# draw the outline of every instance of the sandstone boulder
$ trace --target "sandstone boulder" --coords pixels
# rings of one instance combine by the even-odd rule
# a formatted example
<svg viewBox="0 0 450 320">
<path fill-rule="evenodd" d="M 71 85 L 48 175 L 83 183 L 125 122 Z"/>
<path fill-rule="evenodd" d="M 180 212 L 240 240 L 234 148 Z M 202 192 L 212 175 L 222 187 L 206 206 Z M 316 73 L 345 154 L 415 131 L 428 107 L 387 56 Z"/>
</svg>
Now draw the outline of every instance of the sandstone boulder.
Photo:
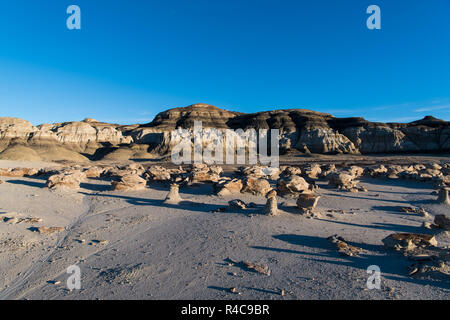
<svg viewBox="0 0 450 320">
<path fill-rule="evenodd" d="M 118 191 L 134 191 L 145 190 L 146 188 L 146 180 L 140 177 L 139 175 L 135 174 L 128 174 L 123 176 L 117 181 L 112 181 L 112 186 L 113 190 Z"/>
<path fill-rule="evenodd" d="M 216 191 L 218 196 L 226 196 L 240 193 L 243 188 L 243 181 L 239 179 L 232 179 L 234 180 L 220 182 L 216 185 L 215 186 Z"/>
<path fill-rule="evenodd" d="M 450 218 L 449 218 L 445 215 L 436 215 L 434 220 L 434 224 L 440 228 L 446 230 L 446 231 L 450 231 Z"/>
<path fill-rule="evenodd" d="M 320 196 L 316 194 L 310 193 L 301 193 L 298 198 L 297 201 L 297 206 L 303 214 L 304 213 L 308 213 L 314 210 L 320 198 Z"/>
<path fill-rule="evenodd" d="M 264 196 L 272 189 L 269 182 L 266 179 L 249 177 L 245 179 L 244 180 L 244 185 L 242 191 L 244 193 L 250 193 L 256 195 Z"/>
<path fill-rule="evenodd" d="M 437 246 L 437 242 L 434 236 L 430 235 L 419 234 L 405 233 L 395 233 L 390 235 L 382 240 L 383 243 L 387 248 L 392 249 L 399 251 L 408 251 L 413 250 L 417 247 L 433 247 Z"/>
<path fill-rule="evenodd" d="M 80 187 L 80 183 L 86 179 L 84 172 L 78 171 L 66 171 L 59 174 L 53 175 L 48 178 L 46 185 L 49 189 L 54 190 L 78 190 Z"/>
<path fill-rule="evenodd" d="M 299 193 L 305 191 L 309 189 L 309 185 L 304 178 L 301 177 L 296 175 L 292 175 L 294 176 L 289 176 L 285 178 L 280 179 L 277 183 L 277 189 L 279 193 L 281 196 L 290 197 L 297 197 Z"/>
</svg>

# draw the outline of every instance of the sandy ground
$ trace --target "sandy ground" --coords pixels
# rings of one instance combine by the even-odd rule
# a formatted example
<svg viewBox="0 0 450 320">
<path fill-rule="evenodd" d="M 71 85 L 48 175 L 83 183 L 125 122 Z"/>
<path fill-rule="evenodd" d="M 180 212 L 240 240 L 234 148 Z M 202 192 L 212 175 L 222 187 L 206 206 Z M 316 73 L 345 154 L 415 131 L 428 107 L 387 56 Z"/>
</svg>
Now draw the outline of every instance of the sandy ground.
<svg viewBox="0 0 450 320">
<path fill-rule="evenodd" d="M 408 260 L 400 254 L 385 250 L 380 240 L 394 232 L 432 233 L 421 226 L 424 221 L 432 222 L 433 217 L 427 218 L 401 212 L 398 208 L 406 206 L 422 206 L 431 214 L 448 214 L 448 207 L 436 204 L 432 184 L 399 180 L 361 179 L 361 184 L 368 189 L 367 193 L 350 193 L 327 189 L 324 183 L 319 183 L 321 198 L 318 206 L 324 217 L 320 219 L 310 219 L 293 213 L 295 200 L 278 199 L 279 208 L 285 211 L 280 217 L 269 217 L 260 214 L 266 199 L 242 194 L 227 198 L 212 196 L 212 187 L 208 185 L 181 188 L 180 193 L 186 201 L 179 205 L 162 204 L 168 189 L 162 185 L 153 185 L 143 192 L 112 192 L 108 181 L 92 180 L 82 184 L 80 192 L 62 193 L 52 192 L 45 188 L 45 180 L 30 178 L 1 178 L 6 182 L 0 185 L 0 299 L 450 299 L 450 282 L 445 280 L 419 279 L 407 275 Z M 335 234 L 342 236 L 352 244 L 365 249 L 359 257 L 342 257 L 325 238 Z M 244 211 L 210 212 L 227 205 L 228 201 L 235 198 L 258 204 L 257 208 Z M 81 267 L 81 290 L 69 291 L 66 286 L 67 269 L 71 264 Z M 379 265 L 382 276 L 381 289 L 368 290 L 366 268 L 371 265 Z M 270 276 L 252 272 L 229 263 L 229 258 L 236 261 L 243 260 L 268 266 L 271 272 Z M 12 224 L 2 222 L 2 216 L 41 217 L 43 222 Z M 29 230 L 41 226 L 65 227 L 64 231 L 50 235 L 43 235 Z M 437 237 L 440 246 L 450 246 L 449 238 L 442 234 Z M 329 209 L 342 209 L 345 213 L 326 214 Z M 236 288 L 237 293 L 230 292 L 230 288 Z"/>
</svg>

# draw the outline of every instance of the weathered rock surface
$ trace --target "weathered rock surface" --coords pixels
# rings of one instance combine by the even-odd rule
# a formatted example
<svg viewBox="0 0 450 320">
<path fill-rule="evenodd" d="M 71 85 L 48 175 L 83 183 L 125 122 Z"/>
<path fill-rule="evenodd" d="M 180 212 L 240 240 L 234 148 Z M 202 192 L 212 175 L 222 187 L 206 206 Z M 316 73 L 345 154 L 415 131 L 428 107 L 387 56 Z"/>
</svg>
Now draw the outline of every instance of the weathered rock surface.
<svg viewBox="0 0 450 320">
<path fill-rule="evenodd" d="M 49 177 L 46 185 L 49 189 L 54 190 L 78 190 L 80 187 L 80 183 L 84 181 L 86 177 L 85 173 L 80 171 L 73 171 L 69 170 Z"/>
<path fill-rule="evenodd" d="M 383 243 L 387 248 L 392 249 L 399 251 L 408 251 L 416 249 L 416 247 L 427 247 L 431 246 L 433 247 L 437 246 L 437 242 L 434 236 L 430 235 L 421 234 L 403 233 L 395 233 L 390 235 L 382 240 Z"/>
<path fill-rule="evenodd" d="M 272 189 L 269 182 L 266 179 L 249 177 L 244 180 L 244 185 L 242 191 L 244 193 L 250 193 L 256 195 L 264 196 Z"/>
<path fill-rule="evenodd" d="M 140 125 L 129 125 L 125 126 L 103 123 L 90 118 L 82 121 L 40 125 L 34 126 L 26 120 L 14 118 L 0 118 L 0 159 L 17 160 L 58 160 L 81 161 L 104 159 L 115 160 L 141 159 L 150 158 L 154 155 L 167 155 L 177 141 L 171 141 L 171 131 L 178 128 L 192 129 L 195 121 L 201 121 L 203 128 L 232 129 L 280 129 L 280 153 L 296 149 L 305 152 L 338 154 L 418 152 L 437 152 L 450 150 L 450 127 L 448 122 L 428 116 L 421 120 L 409 123 L 373 123 L 360 118 L 336 118 L 329 114 L 300 109 L 278 110 L 248 114 L 223 110 L 207 104 L 197 104 L 182 108 L 175 108 L 159 113 L 151 123 Z"/>
<path fill-rule="evenodd" d="M 127 174 L 121 177 L 120 177 L 119 181 L 112 181 L 112 186 L 113 190 L 120 191 L 135 191 L 144 190 L 146 187 L 146 180 L 140 177 L 139 175 L 135 174 Z"/>
<path fill-rule="evenodd" d="M 285 178 L 281 178 L 277 183 L 277 189 L 279 193 L 281 196 L 290 197 L 297 197 L 300 193 L 309 189 L 309 185 L 304 178 L 301 177 L 296 175 L 295 175 Z"/>
</svg>

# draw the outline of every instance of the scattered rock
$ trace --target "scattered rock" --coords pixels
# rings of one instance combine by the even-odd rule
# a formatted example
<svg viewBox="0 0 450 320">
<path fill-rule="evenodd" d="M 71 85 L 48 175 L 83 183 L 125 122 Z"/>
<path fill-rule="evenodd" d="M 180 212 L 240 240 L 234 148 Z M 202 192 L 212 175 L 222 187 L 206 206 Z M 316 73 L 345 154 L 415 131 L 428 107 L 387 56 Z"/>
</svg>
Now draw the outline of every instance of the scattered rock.
<svg viewBox="0 0 450 320">
<path fill-rule="evenodd" d="M 317 204 L 320 197 L 319 195 L 311 193 L 303 193 L 299 195 L 299 196 L 296 203 L 298 208 L 299 208 L 302 213 L 308 213 L 313 211 Z"/>
<path fill-rule="evenodd" d="M 128 174 L 123 176 L 118 180 L 120 181 L 113 181 L 111 182 L 113 190 L 118 191 L 134 191 L 145 190 L 146 188 L 146 180 L 140 177 L 139 175 L 135 174 Z"/>
<path fill-rule="evenodd" d="M 447 231 L 450 231 L 450 219 L 445 215 L 436 215 L 434 221 L 434 223 L 438 228 L 443 229 Z"/>
<path fill-rule="evenodd" d="M 298 195 L 302 192 L 309 190 L 309 185 L 304 178 L 296 175 L 293 175 L 286 178 L 280 179 L 277 183 L 277 189 L 280 195 L 286 197 L 298 197 Z"/>
<path fill-rule="evenodd" d="M 42 234 L 51 234 L 64 231 L 66 229 L 62 227 L 33 227 L 28 229 L 31 230 L 29 231 L 36 232 Z"/>
<path fill-rule="evenodd" d="M 233 209 L 241 210 L 245 210 L 247 207 L 246 203 L 238 199 L 234 200 L 229 201 L 229 207 Z"/>
<path fill-rule="evenodd" d="M 238 179 L 234 179 L 230 181 L 223 181 L 223 183 L 220 182 L 214 186 L 217 191 L 217 195 L 221 197 L 240 193 L 243 187 L 243 184 L 242 180 Z"/>
<path fill-rule="evenodd" d="M 183 200 L 179 194 L 179 185 L 177 184 L 171 184 L 170 186 L 170 190 L 165 200 L 164 199 L 164 203 L 169 204 L 178 204 Z"/>
<path fill-rule="evenodd" d="M 266 179 L 249 177 L 244 180 L 244 186 L 242 190 L 243 193 L 250 193 L 254 195 L 264 196 L 272 189 L 269 182 Z"/>
<path fill-rule="evenodd" d="M 264 208 L 262 213 L 266 215 L 273 216 L 274 216 L 278 215 L 277 198 L 277 194 L 275 190 L 271 190 L 267 195 L 267 202 Z"/>
<path fill-rule="evenodd" d="M 67 171 L 59 174 L 53 175 L 48 178 L 46 185 L 49 189 L 54 190 L 78 190 L 80 187 L 80 183 L 84 181 L 86 177 L 85 173 L 80 171 Z"/>
<path fill-rule="evenodd" d="M 444 187 L 439 190 L 438 201 L 440 203 L 449 205 L 450 204 L 449 193 L 450 188 Z"/>
<path fill-rule="evenodd" d="M 362 252 L 362 249 L 351 245 L 346 242 L 343 238 L 337 235 L 334 235 L 326 239 L 329 241 L 333 244 L 334 244 L 338 252 L 343 255 L 348 256 L 358 256 L 358 254 Z"/>
<path fill-rule="evenodd" d="M 437 242 L 434 236 L 430 235 L 421 234 L 403 233 L 395 233 L 390 235 L 382 240 L 383 243 L 387 248 L 392 249 L 399 251 L 409 251 L 413 250 L 417 247 L 433 247 L 437 246 Z"/>
</svg>

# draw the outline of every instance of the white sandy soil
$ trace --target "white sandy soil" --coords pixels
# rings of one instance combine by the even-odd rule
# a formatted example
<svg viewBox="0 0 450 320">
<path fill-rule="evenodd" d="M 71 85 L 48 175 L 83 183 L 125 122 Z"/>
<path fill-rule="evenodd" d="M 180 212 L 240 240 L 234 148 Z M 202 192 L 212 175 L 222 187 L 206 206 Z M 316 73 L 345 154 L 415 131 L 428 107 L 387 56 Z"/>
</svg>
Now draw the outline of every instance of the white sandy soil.
<svg viewBox="0 0 450 320">
<path fill-rule="evenodd" d="M 186 201 L 178 205 L 162 204 L 169 188 L 156 184 L 141 192 L 112 192 L 108 181 L 92 180 L 83 184 L 79 192 L 59 193 L 49 191 L 45 186 L 45 180 L 32 178 L 1 178 L 6 182 L 0 185 L 0 299 L 450 299 L 450 281 L 414 278 L 407 275 L 407 267 L 411 262 L 396 252 L 387 251 L 382 245 L 381 239 L 395 232 L 431 233 L 421 224 L 434 219 L 401 212 L 399 207 L 422 206 L 431 214 L 448 214 L 448 207 L 434 203 L 437 196 L 429 194 L 434 190 L 431 184 L 400 180 L 362 179 L 361 185 L 367 187 L 368 193 L 350 193 L 328 189 L 325 184 L 319 182 L 321 198 L 318 206 L 323 215 L 322 219 L 309 219 L 295 213 L 295 200 L 278 199 L 279 208 L 287 212 L 277 217 L 259 215 L 266 199 L 243 194 L 236 197 L 222 198 L 212 195 L 212 186 L 181 187 L 180 194 Z M 365 250 L 359 257 L 340 256 L 325 238 L 335 234 L 340 235 L 350 243 Z M 382 275 L 381 290 L 368 290 L 366 268 L 371 265 L 379 265 Z M 209 212 L 227 206 L 228 200 L 237 199 L 258 204 L 258 208 L 244 211 L 231 210 L 221 213 Z M 67 290 L 67 267 L 75 264 L 81 268 L 81 290 Z M 228 258 L 237 261 L 245 261 L 268 266 L 272 272 L 270 276 L 252 272 L 228 262 Z M 2 222 L 2 216 L 41 217 L 43 222 L 12 224 Z M 38 226 L 65 227 L 64 231 L 50 235 L 43 235 L 29 230 Z M 440 246 L 450 246 L 448 238 L 441 233 L 437 238 Z M 342 209 L 345 213 L 333 213 L 327 217 L 328 209 Z M 230 288 L 236 288 L 236 293 L 231 293 Z M 104 239 L 108 243 L 95 243 Z"/>
</svg>

